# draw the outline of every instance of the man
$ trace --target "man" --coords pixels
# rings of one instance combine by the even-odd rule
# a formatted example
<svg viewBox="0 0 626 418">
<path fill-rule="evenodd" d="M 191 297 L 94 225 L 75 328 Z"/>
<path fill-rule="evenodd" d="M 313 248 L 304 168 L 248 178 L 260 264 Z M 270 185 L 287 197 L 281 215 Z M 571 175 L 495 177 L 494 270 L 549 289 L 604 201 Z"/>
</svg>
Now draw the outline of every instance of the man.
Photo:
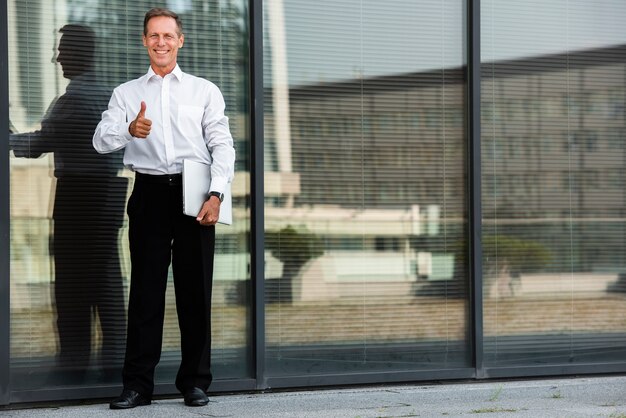
<svg viewBox="0 0 626 418">
<path fill-rule="evenodd" d="M 177 53 L 184 43 L 181 22 L 177 14 L 166 9 L 156 8 L 147 12 L 144 19 L 143 43 L 149 56 L 150 67 L 146 75 L 116 87 L 93 137 L 93 145 L 101 154 L 125 148 L 124 164 L 135 172 L 135 185 L 128 203 L 130 252 L 132 265 L 128 315 L 127 342 L 123 376 L 124 391 L 109 405 L 113 409 L 123 409 L 150 404 L 154 385 L 154 371 L 160 357 L 163 329 L 164 297 L 170 260 L 172 264 L 181 342 L 182 359 L 176 378 L 176 385 L 188 406 L 202 406 L 208 403 L 206 392 L 211 382 L 210 361 L 211 330 L 210 315 L 215 228 L 224 191 L 233 177 L 235 153 L 227 119 L 224 113 L 224 100 L 218 88 L 208 81 L 182 72 L 177 63 Z M 205 203 L 196 218 L 183 215 L 181 173 L 184 158 L 211 164 L 211 186 Z"/>
<path fill-rule="evenodd" d="M 90 361 L 92 346 L 92 319 L 99 318 L 102 337 L 102 344 L 99 357 L 101 370 L 107 377 L 123 351 L 125 320 L 123 297 L 123 284 L 118 247 L 118 233 L 123 223 L 123 214 L 128 182 L 126 178 L 117 177 L 122 161 L 120 152 L 101 156 L 92 147 L 93 133 L 107 104 L 110 92 L 100 87 L 94 74 L 95 34 L 88 26 L 69 24 L 60 29 L 61 36 L 56 60 L 61 66 L 64 77 L 70 80 L 65 93 L 53 103 L 43 120 L 40 131 L 10 135 L 10 145 L 17 157 L 36 158 L 47 152 L 54 152 L 54 174 L 57 179 L 54 203 L 51 253 L 54 257 L 54 291 L 59 342 L 59 351 L 56 368 L 50 377 L 50 382 L 79 384 L 83 381 Z"/>
</svg>

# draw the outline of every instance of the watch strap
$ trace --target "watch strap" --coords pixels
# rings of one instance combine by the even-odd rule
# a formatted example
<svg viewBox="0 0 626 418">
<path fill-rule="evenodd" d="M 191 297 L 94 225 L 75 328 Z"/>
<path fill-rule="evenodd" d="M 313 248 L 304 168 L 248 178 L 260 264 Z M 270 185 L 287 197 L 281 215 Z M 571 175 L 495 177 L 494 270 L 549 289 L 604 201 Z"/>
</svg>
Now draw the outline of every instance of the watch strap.
<svg viewBox="0 0 626 418">
<path fill-rule="evenodd" d="M 208 197 L 214 196 L 218 197 L 218 199 L 222 202 L 224 198 L 224 194 L 216 191 L 211 191 L 208 193 Z"/>
</svg>

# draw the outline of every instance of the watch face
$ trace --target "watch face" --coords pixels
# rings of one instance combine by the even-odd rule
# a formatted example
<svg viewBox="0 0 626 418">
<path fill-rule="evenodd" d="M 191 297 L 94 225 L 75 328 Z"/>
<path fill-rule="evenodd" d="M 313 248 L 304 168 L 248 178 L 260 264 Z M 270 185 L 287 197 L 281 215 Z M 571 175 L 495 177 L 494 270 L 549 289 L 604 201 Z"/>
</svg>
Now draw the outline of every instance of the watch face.
<svg viewBox="0 0 626 418">
<path fill-rule="evenodd" d="M 212 196 L 216 196 L 221 201 L 219 202 L 223 201 L 224 196 L 223 193 L 215 192 L 210 192 L 209 195 Z"/>
</svg>

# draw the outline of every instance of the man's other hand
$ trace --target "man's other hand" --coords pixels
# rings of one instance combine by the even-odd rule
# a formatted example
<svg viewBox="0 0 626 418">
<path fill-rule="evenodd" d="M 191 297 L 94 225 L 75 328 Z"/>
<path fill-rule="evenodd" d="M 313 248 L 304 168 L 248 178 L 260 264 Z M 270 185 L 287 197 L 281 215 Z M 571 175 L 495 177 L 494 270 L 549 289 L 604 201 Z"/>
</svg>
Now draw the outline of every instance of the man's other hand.
<svg viewBox="0 0 626 418">
<path fill-rule="evenodd" d="M 142 100 L 140 111 L 135 119 L 131 123 L 129 126 L 129 132 L 133 137 L 140 138 L 146 138 L 150 133 L 152 121 L 146 118 L 145 119 L 146 103 Z"/>
<path fill-rule="evenodd" d="M 220 205 L 221 203 L 218 197 L 212 196 L 206 201 L 205 201 L 196 219 L 202 225 L 208 226 L 209 225 L 215 225 L 219 219 Z"/>
</svg>

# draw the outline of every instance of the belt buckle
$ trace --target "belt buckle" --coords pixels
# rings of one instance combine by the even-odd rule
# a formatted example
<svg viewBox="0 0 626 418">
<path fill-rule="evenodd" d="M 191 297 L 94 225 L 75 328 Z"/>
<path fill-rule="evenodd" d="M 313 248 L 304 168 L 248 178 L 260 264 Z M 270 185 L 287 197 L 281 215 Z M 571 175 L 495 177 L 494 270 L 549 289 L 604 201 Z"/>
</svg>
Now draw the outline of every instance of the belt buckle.
<svg viewBox="0 0 626 418">
<path fill-rule="evenodd" d="M 179 184 L 180 184 L 180 176 L 175 174 L 171 174 L 167 176 L 169 186 L 175 186 Z"/>
</svg>

